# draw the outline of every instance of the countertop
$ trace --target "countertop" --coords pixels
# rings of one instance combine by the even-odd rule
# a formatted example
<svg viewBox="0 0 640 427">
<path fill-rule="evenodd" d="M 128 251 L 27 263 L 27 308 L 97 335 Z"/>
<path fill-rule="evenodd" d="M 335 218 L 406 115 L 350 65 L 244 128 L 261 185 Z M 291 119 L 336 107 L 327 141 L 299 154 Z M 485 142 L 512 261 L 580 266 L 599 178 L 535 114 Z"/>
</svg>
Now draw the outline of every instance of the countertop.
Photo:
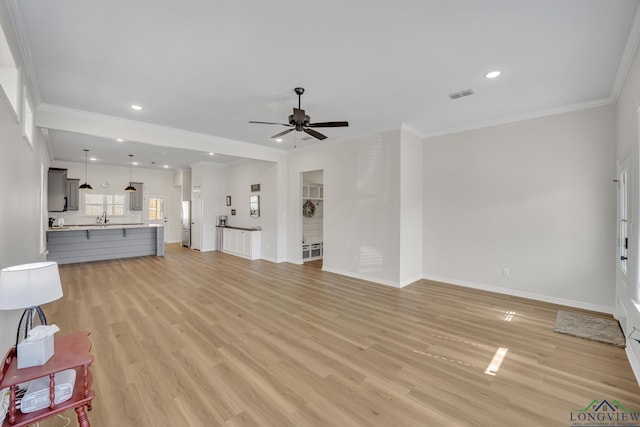
<svg viewBox="0 0 640 427">
<path fill-rule="evenodd" d="M 160 227 L 164 226 L 161 224 L 150 224 L 146 225 L 142 223 L 109 223 L 107 224 L 87 224 L 71 225 L 67 225 L 60 227 L 52 227 L 48 228 L 48 231 L 56 231 L 54 232 L 63 231 L 91 230 L 117 229 L 128 228 L 137 228 Z"/>
<path fill-rule="evenodd" d="M 243 227 L 225 226 L 215 226 L 218 228 L 223 228 L 240 230 L 249 231 L 261 231 L 261 229 L 259 228 L 247 228 Z"/>
</svg>

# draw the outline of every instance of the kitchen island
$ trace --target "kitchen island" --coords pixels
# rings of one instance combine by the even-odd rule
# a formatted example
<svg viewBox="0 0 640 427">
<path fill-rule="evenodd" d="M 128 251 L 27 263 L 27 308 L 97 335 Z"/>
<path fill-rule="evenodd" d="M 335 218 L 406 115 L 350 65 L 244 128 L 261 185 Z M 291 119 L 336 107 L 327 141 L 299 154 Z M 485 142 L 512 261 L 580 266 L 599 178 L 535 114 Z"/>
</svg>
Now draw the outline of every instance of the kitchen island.
<svg viewBox="0 0 640 427">
<path fill-rule="evenodd" d="M 164 256 L 164 227 L 160 225 L 128 224 L 90 224 L 84 225 L 57 227 L 49 228 L 47 234 L 47 245 L 48 251 L 47 260 L 63 264 L 124 258 L 143 256 Z"/>
</svg>

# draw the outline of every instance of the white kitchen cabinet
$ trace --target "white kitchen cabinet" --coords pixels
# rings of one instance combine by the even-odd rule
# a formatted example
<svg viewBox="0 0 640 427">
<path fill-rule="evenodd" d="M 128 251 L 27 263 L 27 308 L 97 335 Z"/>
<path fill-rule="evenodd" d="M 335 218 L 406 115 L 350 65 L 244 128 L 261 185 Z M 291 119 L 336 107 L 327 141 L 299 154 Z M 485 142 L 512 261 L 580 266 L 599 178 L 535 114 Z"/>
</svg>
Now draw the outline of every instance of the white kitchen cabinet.
<svg viewBox="0 0 640 427">
<path fill-rule="evenodd" d="M 238 256 L 253 260 L 261 258 L 261 231 L 257 230 L 250 230 L 231 228 L 224 228 L 223 233 L 223 245 L 222 250 L 223 252 Z"/>
<path fill-rule="evenodd" d="M 313 260 L 322 259 L 323 255 L 323 242 L 317 243 L 304 243 L 302 246 L 302 255 L 303 261 L 309 261 Z"/>
</svg>

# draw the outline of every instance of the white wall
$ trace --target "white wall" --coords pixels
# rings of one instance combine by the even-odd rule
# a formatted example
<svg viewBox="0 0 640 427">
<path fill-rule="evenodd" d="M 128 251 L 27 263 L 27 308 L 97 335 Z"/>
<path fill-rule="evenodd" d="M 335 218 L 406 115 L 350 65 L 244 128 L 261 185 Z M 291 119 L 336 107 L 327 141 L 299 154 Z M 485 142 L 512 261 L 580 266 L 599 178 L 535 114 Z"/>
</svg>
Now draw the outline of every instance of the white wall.
<svg viewBox="0 0 640 427">
<path fill-rule="evenodd" d="M 302 172 L 317 170 L 324 170 L 324 248 L 323 269 L 391 285 L 398 286 L 399 271 L 400 175 L 400 131 L 398 130 L 348 141 L 324 142 L 311 148 L 291 153 L 289 164 L 288 188 L 289 198 L 287 215 L 288 221 L 287 237 L 288 261 L 301 263 L 302 205 Z"/>
<path fill-rule="evenodd" d="M 228 215 L 228 226 L 252 228 L 260 226 L 262 230 L 262 258 L 273 261 L 277 260 L 278 243 L 277 200 L 277 164 L 273 162 L 246 159 L 227 165 L 204 163 L 192 165 L 192 186 L 200 186 L 202 197 L 202 212 L 203 218 L 201 251 L 217 250 L 215 238 L 216 223 L 218 215 Z M 249 197 L 252 194 L 260 195 L 261 211 L 260 217 L 254 218 L 249 216 Z M 261 192 L 251 193 L 250 188 L 251 184 L 261 184 Z M 226 196 L 231 196 L 232 206 L 226 206 Z M 231 215 L 231 209 L 236 209 L 236 216 Z"/>
<path fill-rule="evenodd" d="M 174 179 L 173 172 L 168 170 L 157 170 L 134 167 L 132 172 L 133 182 L 143 182 L 143 197 L 146 203 L 149 195 L 166 196 L 167 200 L 165 232 L 165 238 L 168 243 L 181 241 L 181 224 L 180 220 L 181 206 L 181 187 L 174 185 Z M 130 173 L 129 167 L 121 167 L 89 162 L 87 169 L 87 180 L 94 190 L 80 190 L 80 199 L 85 191 L 91 191 L 95 193 L 110 194 L 124 194 L 124 188 L 128 186 Z M 85 164 L 76 162 L 54 161 L 51 166 L 67 169 L 67 178 L 79 178 L 82 184 L 85 178 Z M 82 216 L 82 211 L 67 211 L 69 212 L 48 213 L 53 218 L 65 217 L 65 224 L 87 223 L 93 219 Z M 140 211 L 126 211 L 127 217 L 123 218 L 123 222 L 143 222 L 146 216 Z M 102 182 L 109 182 L 109 187 L 102 187 Z M 128 204 L 128 192 L 125 199 Z M 116 221 L 112 217 L 111 222 Z"/>
<path fill-rule="evenodd" d="M 423 207 L 423 143 L 419 137 L 406 130 L 401 130 L 400 155 L 400 254 L 399 285 L 404 286 L 414 282 L 422 277 L 422 269 Z"/>
<path fill-rule="evenodd" d="M 629 240 L 628 263 L 628 273 L 624 274 L 617 266 L 620 254 L 616 252 L 616 286 L 617 290 L 616 309 L 616 315 L 627 335 L 631 333 L 634 327 L 640 329 L 640 310 L 636 303 L 640 298 L 637 288 L 638 284 L 640 225 L 639 213 L 640 203 L 639 197 L 640 167 L 640 51 L 637 51 L 620 94 L 616 107 L 616 135 L 617 161 L 621 162 L 628 157 L 629 165 L 629 203 L 628 232 Z M 640 383 L 640 343 L 628 339 L 626 350 L 632 367 Z"/>
<path fill-rule="evenodd" d="M 226 167 L 224 174 L 225 178 L 224 195 L 221 199 L 224 203 L 226 194 L 232 196 L 232 206 L 225 207 L 225 213 L 228 217 L 230 226 L 253 228 L 259 226 L 262 230 L 262 258 L 275 262 L 278 258 L 278 188 L 277 173 L 278 165 L 273 162 L 246 159 L 232 164 Z M 260 217 L 251 217 L 249 213 L 249 195 L 260 195 Z M 260 192 L 251 192 L 251 184 L 260 184 Z M 231 209 L 236 209 L 236 216 L 231 216 Z"/>
<path fill-rule="evenodd" d="M 610 105 L 435 138 L 426 139 L 424 150 L 424 253 L 423 266 L 426 278 L 493 290 L 612 313 L 614 304 L 615 216 L 615 151 L 615 107 Z M 503 276 L 503 268 L 509 269 L 510 276 Z"/>
<path fill-rule="evenodd" d="M 46 171 L 49 165 L 48 152 L 39 130 L 36 130 L 32 149 L 22 136 L 22 128 L 4 94 L 0 94 L 0 196 L 2 200 L 0 204 L 0 268 L 45 260 L 40 250 L 42 216 L 41 197 L 41 165 L 44 161 Z M 4 356 L 8 350 L 15 342 L 15 335 L 21 310 L 0 311 L 0 357 Z M 22 60 L 19 56 L 19 51 L 12 37 L 10 21 L 4 9 L 0 7 L 0 24 L 5 31 L 18 68 L 23 68 Z M 24 72 L 21 77 L 22 81 L 26 82 Z M 46 314 L 46 304 L 43 308 Z"/>
<path fill-rule="evenodd" d="M 211 251 L 217 249 L 216 243 L 216 220 L 217 216 L 225 214 L 224 202 L 224 190 L 226 183 L 225 167 L 221 165 L 206 163 L 199 163 L 191 166 L 191 184 L 192 188 L 200 187 L 201 191 L 202 212 L 201 213 L 202 222 L 201 226 L 200 251 Z M 192 211 L 197 208 L 196 204 L 192 201 Z M 192 228 L 192 242 L 194 239 L 193 234 L 197 231 Z"/>
</svg>

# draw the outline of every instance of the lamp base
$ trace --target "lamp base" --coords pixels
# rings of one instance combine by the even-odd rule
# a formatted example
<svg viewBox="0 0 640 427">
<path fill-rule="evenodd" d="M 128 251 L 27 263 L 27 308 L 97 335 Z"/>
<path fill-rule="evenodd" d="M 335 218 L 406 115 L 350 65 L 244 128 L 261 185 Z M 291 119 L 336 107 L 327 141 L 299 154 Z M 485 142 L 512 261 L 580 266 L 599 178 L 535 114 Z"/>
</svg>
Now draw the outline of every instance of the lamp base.
<svg viewBox="0 0 640 427">
<path fill-rule="evenodd" d="M 40 306 L 36 306 L 32 307 L 29 307 L 24 310 L 20 319 L 16 336 L 16 350 L 18 345 L 18 344 L 26 339 L 30 330 L 34 327 L 40 325 L 47 325 L 47 321 L 45 315 Z"/>
</svg>

